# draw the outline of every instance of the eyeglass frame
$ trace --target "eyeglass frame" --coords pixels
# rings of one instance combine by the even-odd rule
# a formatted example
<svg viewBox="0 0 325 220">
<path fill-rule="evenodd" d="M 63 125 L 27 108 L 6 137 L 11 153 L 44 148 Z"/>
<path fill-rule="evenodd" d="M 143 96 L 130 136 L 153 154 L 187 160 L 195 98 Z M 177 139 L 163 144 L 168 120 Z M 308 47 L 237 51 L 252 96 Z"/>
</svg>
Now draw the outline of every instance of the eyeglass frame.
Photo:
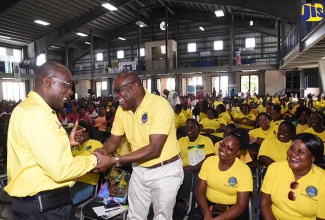
<svg viewBox="0 0 325 220">
<path fill-rule="evenodd" d="M 292 201 L 295 201 L 296 199 L 296 193 L 293 191 L 291 190 L 295 190 L 299 187 L 299 183 L 296 181 L 292 181 L 290 184 L 290 190 L 288 194 L 288 199 Z"/>
<path fill-rule="evenodd" d="M 73 88 L 72 87 L 72 83 L 67 82 L 60 79 L 54 77 L 50 77 L 50 78 L 60 82 L 64 84 L 65 84 L 65 86 L 69 89 Z"/>
<path fill-rule="evenodd" d="M 132 82 L 127 83 L 121 86 L 117 87 L 114 89 L 113 89 L 112 93 L 114 94 L 112 95 L 116 95 L 119 94 L 122 88 L 125 87 L 130 84 L 134 84 L 135 82 L 132 81 Z"/>
<path fill-rule="evenodd" d="M 222 147 L 222 148 L 226 148 L 227 151 L 232 152 L 237 152 L 241 149 L 238 149 L 236 150 L 230 147 L 225 145 L 224 142 L 224 140 L 220 142 L 219 148 Z"/>
</svg>

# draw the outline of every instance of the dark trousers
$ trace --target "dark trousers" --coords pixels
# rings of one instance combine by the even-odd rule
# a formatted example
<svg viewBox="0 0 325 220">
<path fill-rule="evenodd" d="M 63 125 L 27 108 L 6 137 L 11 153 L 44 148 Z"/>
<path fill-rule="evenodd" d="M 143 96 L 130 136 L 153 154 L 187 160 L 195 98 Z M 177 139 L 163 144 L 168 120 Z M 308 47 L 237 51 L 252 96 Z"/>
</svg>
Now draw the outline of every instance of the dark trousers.
<svg viewBox="0 0 325 220">
<path fill-rule="evenodd" d="M 189 220 L 203 220 L 204 218 L 203 214 L 199 206 L 197 206 L 191 213 L 188 219 Z M 241 215 L 234 219 L 235 220 L 245 220 L 249 219 L 249 213 L 248 206 L 245 211 Z M 215 204 L 207 200 L 209 208 L 212 204 L 213 205 Z M 213 218 L 219 216 L 216 214 L 212 214 Z"/>
<path fill-rule="evenodd" d="M 42 213 L 39 210 L 39 205 L 38 200 L 22 201 L 18 199 L 13 198 L 12 201 L 12 205 L 11 203 L 13 218 L 16 220 L 33 220 L 38 219 L 59 220 L 73 220 L 75 219 L 73 210 L 71 204 Z"/>
</svg>

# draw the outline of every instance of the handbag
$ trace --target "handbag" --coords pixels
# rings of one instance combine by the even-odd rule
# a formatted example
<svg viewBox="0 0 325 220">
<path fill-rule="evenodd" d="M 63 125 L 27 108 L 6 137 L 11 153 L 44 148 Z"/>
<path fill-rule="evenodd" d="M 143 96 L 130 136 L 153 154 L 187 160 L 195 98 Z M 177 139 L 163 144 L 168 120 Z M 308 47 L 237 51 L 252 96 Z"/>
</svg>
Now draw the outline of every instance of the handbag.
<svg viewBox="0 0 325 220">
<path fill-rule="evenodd" d="M 114 166 L 115 167 L 112 167 L 110 171 L 106 177 L 108 185 L 108 189 L 109 193 L 110 196 L 119 197 L 125 197 L 127 193 L 129 181 L 130 179 L 130 173 L 126 171 L 121 169 Z"/>
</svg>

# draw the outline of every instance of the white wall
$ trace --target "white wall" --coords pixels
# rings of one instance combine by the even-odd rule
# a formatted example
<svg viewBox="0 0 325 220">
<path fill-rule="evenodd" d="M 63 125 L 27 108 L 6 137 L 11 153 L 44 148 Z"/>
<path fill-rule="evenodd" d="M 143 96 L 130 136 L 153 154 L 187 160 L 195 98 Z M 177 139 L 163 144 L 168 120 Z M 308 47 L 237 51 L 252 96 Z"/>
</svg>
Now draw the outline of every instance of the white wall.
<svg viewBox="0 0 325 220">
<path fill-rule="evenodd" d="M 285 93 L 286 81 L 285 72 L 281 70 L 267 70 L 269 71 L 265 71 L 265 94 L 268 94 L 273 95 L 276 93 L 280 94 L 284 94 Z"/>
<path fill-rule="evenodd" d="M 86 97 L 86 96 L 88 93 L 88 89 L 91 89 L 91 81 L 89 80 L 77 80 L 77 83 L 75 87 L 75 91 L 78 95 L 78 98 Z"/>
</svg>

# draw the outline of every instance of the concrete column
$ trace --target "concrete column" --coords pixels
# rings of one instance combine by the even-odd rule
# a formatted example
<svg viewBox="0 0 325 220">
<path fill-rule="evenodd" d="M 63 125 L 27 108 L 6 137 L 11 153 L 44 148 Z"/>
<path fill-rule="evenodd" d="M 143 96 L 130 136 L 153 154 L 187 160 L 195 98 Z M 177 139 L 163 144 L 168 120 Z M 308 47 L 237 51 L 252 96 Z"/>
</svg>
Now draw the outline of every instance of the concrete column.
<svg viewBox="0 0 325 220">
<path fill-rule="evenodd" d="M 325 91 L 325 61 L 320 61 L 318 62 L 319 66 L 318 70 L 319 72 L 319 76 L 321 80 L 321 91 Z"/>
</svg>

